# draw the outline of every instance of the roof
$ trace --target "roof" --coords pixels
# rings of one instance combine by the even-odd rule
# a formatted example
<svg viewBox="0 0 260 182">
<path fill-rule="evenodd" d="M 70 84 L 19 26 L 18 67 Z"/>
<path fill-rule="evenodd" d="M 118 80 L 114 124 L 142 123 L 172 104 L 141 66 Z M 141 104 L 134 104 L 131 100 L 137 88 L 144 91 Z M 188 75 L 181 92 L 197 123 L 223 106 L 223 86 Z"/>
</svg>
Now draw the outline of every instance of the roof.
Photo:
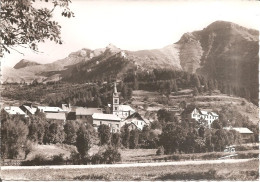
<svg viewBox="0 0 260 182">
<path fill-rule="evenodd" d="M 9 114 L 14 115 L 18 114 L 19 115 L 25 115 L 27 114 L 18 107 L 16 106 L 8 106 L 3 109 Z"/>
<path fill-rule="evenodd" d="M 219 115 L 214 112 L 209 112 L 214 116 L 218 116 Z"/>
<path fill-rule="evenodd" d="M 93 119 L 103 120 L 116 121 L 121 121 L 121 120 L 117 115 L 111 114 L 96 113 L 95 113 L 92 115 Z"/>
<path fill-rule="evenodd" d="M 46 113 L 46 118 L 49 119 L 62 120 L 66 120 L 66 118 L 65 113 Z"/>
<path fill-rule="evenodd" d="M 61 112 L 65 112 L 65 111 L 58 107 L 54 107 L 44 106 L 38 106 L 38 109 L 42 112 L 49 112 L 54 113 Z"/>
<path fill-rule="evenodd" d="M 76 115 L 93 115 L 95 113 L 103 113 L 102 109 L 100 108 L 90 108 L 80 107 L 76 107 L 75 109 Z"/>
<path fill-rule="evenodd" d="M 119 106 L 118 110 L 121 111 L 130 111 L 135 112 L 135 111 L 131 106 L 127 105 L 119 105 Z"/>
<path fill-rule="evenodd" d="M 142 120 L 146 122 L 139 113 L 136 112 L 128 116 L 125 120 L 129 120 L 135 118 L 135 119 Z"/>
<path fill-rule="evenodd" d="M 200 110 L 201 114 L 206 115 L 209 113 L 206 111 Z"/>
<path fill-rule="evenodd" d="M 225 127 L 222 129 L 230 130 L 234 130 L 242 134 L 253 134 L 253 132 L 247 128 L 243 127 Z"/>
<path fill-rule="evenodd" d="M 28 110 L 31 114 L 35 114 L 35 113 L 37 110 L 37 108 L 28 106 L 29 105 L 23 105 L 24 109 L 25 107 L 27 111 Z"/>
</svg>

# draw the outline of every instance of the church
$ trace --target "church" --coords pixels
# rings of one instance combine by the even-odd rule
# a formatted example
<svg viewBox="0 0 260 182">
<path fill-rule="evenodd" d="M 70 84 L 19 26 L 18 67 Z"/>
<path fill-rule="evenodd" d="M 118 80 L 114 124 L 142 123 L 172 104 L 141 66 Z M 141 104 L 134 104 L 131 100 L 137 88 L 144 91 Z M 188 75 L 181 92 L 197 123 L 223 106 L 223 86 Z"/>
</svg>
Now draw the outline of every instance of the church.
<svg viewBox="0 0 260 182">
<path fill-rule="evenodd" d="M 95 113 L 92 115 L 93 119 L 93 127 L 97 129 L 101 124 L 105 124 L 109 126 L 111 128 L 111 132 L 113 133 L 116 132 L 120 132 L 121 127 L 125 125 L 126 124 L 132 124 L 136 125 L 136 128 L 141 130 L 146 123 L 144 122 L 139 121 L 140 119 L 136 122 L 135 121 L 134 123 L 132 118 L 136 118 L 134 114 L 136 114 L 136 112 L 131 106 L 127 105 L 120 105 L 120 99 L 119 94 L 117 91 L 116 83 L 114 83 L 112 105 L 112 114 L 99 114 Z"/>
<path fill-rule="evenodd" d="M 126 119 L 126 118 L 136 112 L 135 111 L 135 110 L 128 105 L 120 105 L 119 94 L 117 91 L 116 83 L 114 83 L 113 100 L 113 114 L 118 116 L 119 117 L 123 120 Z"/>
</svg>

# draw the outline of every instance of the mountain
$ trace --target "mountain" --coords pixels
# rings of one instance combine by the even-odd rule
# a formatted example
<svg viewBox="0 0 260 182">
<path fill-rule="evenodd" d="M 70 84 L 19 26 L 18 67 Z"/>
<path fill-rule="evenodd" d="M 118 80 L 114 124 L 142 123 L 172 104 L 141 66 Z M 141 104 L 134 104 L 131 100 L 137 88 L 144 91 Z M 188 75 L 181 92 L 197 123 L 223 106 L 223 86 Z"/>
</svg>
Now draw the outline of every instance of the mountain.
<svg viewBox="0 0 260 182">
<path fill-rule="evenodd" d="M 66 81 L 81 82 L 103 78 L 114 75 L 121 76 L 129 70 L 151 70 L 155 68 L 163 68 L 188 71 L 187 72 L 200 74 L 212 79 L 225 82 L 235 87 L 244 87 L 251 90 L 251 96 L 258 98 L 258 80 L 259 32 L 256 30 L 249 29 L 230 22 L 218 21 L 211 24 L 202 30 L 186 33 L 182 36 L 178 42 L 159 49 L 134 51 L 122 50 L 111 44 L 102 49 L 91 50 L 85 48 L 71 54 L 66 58 L 54 62 L 50 64 L 36 65 L 29 65 L 21 64 L 19 69 L 8 70 L 3 78 L 7 81 L 14 80 L 14 75 L 18 77 L 20 80 L 31 81 L 37 78 L 45 82 L 50 81 L 57 80 L 61 78 Z M 19 74 L 12 73 L 19 71 Z"/>
<path fill-rule="evenodd" d="M 21 61 L 17 63 L 14 67 L 16 69 L 18 69 L 30 66 L 39 65 L 41 64 L 35 62 L 23 59 Z"/>
<path fill-rule="evenodd" d="M 98 49 L 94 50 L 86 49 L 81 49 L 81 50 L 74 52 L 70 53 L 69 56 L 63 59 L 55 61 L 55 62 L 47 64 L 28 64 L 26 65 L 22 63 L 26 62 L 22 60 L 13 67 L 15 68 L 2 68 L 2 73 L 1 82 L 11 82 L 24 83 L 22 82 L 30 83 L 35 79 L 41 82 L 54 81 L 55 81 L 59 80 L 61 76 L 61 72 L 67 69 L 67 65 L 68 66 L 74 65 L 80 62 L 84 62 L 89 60 L 95 57 L 104 52 L 104 49 Z M 20 67 L 19 69 L 19 65 L 21 65 Z"/>
</svg>

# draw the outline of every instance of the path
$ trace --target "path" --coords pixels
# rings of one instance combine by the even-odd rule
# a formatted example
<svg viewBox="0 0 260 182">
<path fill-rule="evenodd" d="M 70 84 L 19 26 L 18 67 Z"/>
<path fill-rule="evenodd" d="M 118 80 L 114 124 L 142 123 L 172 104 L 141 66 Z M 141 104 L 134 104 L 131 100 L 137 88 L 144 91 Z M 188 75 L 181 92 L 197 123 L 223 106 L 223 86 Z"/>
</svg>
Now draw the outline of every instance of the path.
<svg viewBox="0 0 260 182">
<path fill-rule="evenodd" d="M 47 166 L 5 166 L 1 167 L 2 172 L 3 171 L 6 170 L 10 170 L 29 169 L 78 169 L 97 168 L 109 168 L 114 167 L 112 168 L 132 167 L 143 167 L 162 166 L 181 165 L 193 165 L 210 164 L 229 163 L 235 163 L 246 162 L 254 159 L 223 159 L 221 160 L 210 160 L 190 161 L 185 161 L 167 162 L 147 163 L 141 163 L 121 164 L 109 164 L 89 165 L 73 165 Z"/>
</svg>

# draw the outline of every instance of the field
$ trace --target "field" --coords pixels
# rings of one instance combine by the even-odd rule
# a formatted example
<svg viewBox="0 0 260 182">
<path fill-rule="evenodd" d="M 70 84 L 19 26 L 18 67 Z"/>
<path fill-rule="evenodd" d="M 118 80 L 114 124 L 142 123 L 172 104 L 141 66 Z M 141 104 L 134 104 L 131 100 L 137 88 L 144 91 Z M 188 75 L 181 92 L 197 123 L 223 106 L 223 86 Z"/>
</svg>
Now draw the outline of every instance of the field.
<svg viewBox="0 0 260 182">
<path fill-rule="evenodd" d="M 228 163 L 208 164 L 186 165 L 177 165 L 141 167 L 108 167 L 104 168 L 72 169 L 67 168 L 61 169 L 51 169 L 47 167 L 40 169 L 8 169 L 2 170 L 2 179 L 5 180 L 251 180 L 251 181 L 259 179 L 259 162 L 256 158 L 255 160 L 239 163 Z"/>
</svg>

